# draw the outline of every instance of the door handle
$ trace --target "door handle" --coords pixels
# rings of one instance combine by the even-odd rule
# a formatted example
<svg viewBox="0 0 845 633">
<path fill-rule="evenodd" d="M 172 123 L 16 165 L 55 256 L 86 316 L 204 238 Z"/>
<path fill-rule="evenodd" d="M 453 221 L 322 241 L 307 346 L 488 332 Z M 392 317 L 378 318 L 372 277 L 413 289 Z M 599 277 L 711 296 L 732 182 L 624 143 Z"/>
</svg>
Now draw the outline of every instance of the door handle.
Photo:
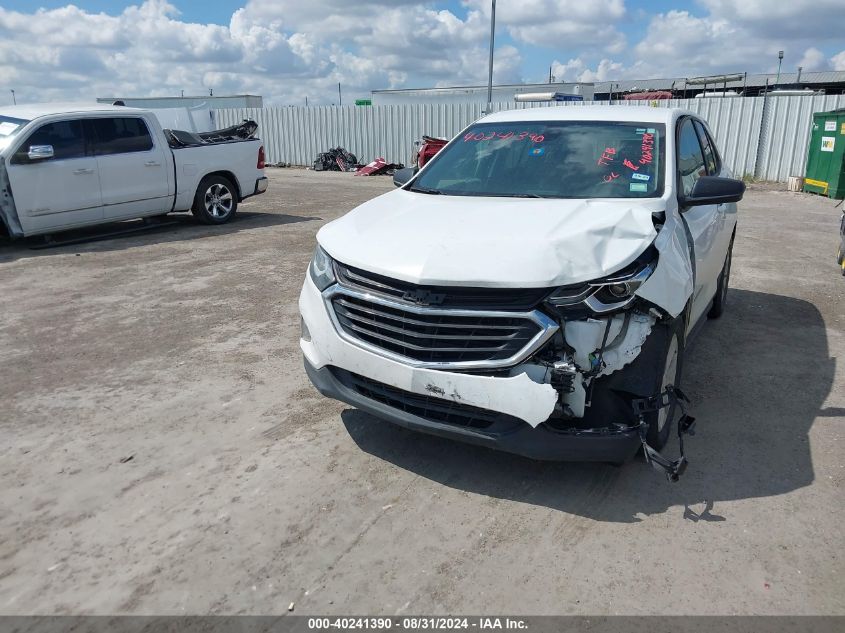
<svg viewBox="0 0 845 633">
<path fill-rule="evenodd" d="M 159 162 L 153 161 L 147 161 L 146 163 L 145 161 L 145 166 L 150 167 L 157 167 L 161 165 Z"/>
<path fill-rule="evenodd" d="M 80 169 L 77 169 L 73 171 L 74 176 L 75 175 L 89 175 L 94 173 L 94 170 L 90 168 L 84 168 Z"/>
</svg>

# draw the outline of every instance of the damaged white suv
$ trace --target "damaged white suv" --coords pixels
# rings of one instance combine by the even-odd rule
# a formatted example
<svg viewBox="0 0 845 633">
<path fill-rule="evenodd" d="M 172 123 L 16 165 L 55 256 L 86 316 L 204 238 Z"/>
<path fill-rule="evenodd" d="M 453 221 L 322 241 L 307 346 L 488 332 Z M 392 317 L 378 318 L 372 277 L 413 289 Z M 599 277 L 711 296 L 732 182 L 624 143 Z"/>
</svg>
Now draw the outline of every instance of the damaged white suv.
<svg viewBox="0 0 845 633">
<path fill-rule="evenodd" d="M 727 295 L 737 203 L 745 192 L 743 182 L 729 178 L 706 124 L 693 113 L 670 108 L 618 107 L 562 107 L 502 112 L 484 117 L 459 134 L 418 173 L 404 169 L 394 176 L 399 189 L 367 202 L 318 231 L 317 248 L 300 297 L 303 354 L 308 375 L 320 392 L 401 426 L 541 459 L 625 461 L 644 445 L 647 458 L 676 478 L 686 461 L 668 462 L 656 452 L 665 444 L 683 394 L 679 390 L 686 339 L 700 319 L 721 315 Z M 692 418 L 678 424 L 679 434 L 688 428 Z"/>
</svg>

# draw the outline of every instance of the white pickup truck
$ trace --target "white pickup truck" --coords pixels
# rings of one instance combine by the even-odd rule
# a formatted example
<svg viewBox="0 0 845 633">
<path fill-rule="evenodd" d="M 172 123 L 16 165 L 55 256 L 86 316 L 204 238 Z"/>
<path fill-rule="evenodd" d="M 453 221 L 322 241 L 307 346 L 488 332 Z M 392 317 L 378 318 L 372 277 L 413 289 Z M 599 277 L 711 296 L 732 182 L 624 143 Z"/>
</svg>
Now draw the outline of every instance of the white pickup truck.
<svg viewBox="0 0 845 633">
<path fill-rule="evenodd" d="M 685 345 L 698 322 L 721 315 L 726 302 L 737 211 L 745 186 L 724 167 L 707 124 L 692 112 L 662 108 L 613 106 L 540 108 L 491 114 L 464 130 L 419 171 L 399 170 L 393 180 L 402 188 L 369 201 L 319 230 L 316 250 L 300 298 L 304 362 L 311 381 L 324 394 L 401 426 L 542 459 L 626 461 L 642 446 L 647 460 L 676 480 L 687 466 L 684 456 L 672 461 L 660 454 L 677 415 L 679 436 L 693 431 L 680 386 Z"/>
<path fill-rule="evenodd" d="M 236 129 L 199 135 L 163 129 L 151 111 L 118 106 L 92 105 L 33 104 L 0 108 L 0 226 L 13 238 L 49 233 L 108 222 L 162 215 L 170 212 L 191 210 L 200 222 L 219 225 L 233 218 L 240 200 L 267 190 L 267 180 L 264 174 L 264 151 L 261 141 Z"/>
</svg>

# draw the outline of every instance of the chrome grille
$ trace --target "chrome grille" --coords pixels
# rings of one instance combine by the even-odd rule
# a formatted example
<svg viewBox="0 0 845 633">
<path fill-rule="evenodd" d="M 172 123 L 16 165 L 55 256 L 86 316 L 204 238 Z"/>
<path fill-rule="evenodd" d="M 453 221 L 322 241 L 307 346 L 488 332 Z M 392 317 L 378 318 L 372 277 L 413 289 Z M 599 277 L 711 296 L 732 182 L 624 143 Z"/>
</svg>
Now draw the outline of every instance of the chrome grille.
<svg viewBox="0 0 845 633">
<path fill-rule="evenodd" d="M 340 283 L 347 287 L 413 304 L 407 297 L 421 291 L 432 297 L 436 297 L 437 307 L 482 310 L 516 310 L 525 311 L 534 309 L 554 289 L 550 288 L 529 288 L 525 289 L 460 286 L 447 286 L 417 285 L 407 282 L 390 278 L 335 262 L 335 274 Z"/>
<path fill-rule="evenodd" d="M 421 366 L 440 368 L 477 368 L 506 367 L 516 364 L 535 351 L 557 330 L 556 324 L 541 312 L 501 312 L 446 309 L 426 306 L 415 306 L 336 285 L 326 296 L 339 331 L 346 339 L 373 351 Z"/>
</svg>

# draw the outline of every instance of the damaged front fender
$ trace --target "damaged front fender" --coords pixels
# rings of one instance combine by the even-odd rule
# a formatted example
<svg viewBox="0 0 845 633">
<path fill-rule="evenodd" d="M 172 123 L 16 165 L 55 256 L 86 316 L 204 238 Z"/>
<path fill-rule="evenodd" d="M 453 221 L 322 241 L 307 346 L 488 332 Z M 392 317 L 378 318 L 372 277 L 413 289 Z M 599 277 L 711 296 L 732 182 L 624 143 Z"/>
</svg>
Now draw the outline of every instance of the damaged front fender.
<svg viewBox="0 0 845 633">
<path fill-rule="evenodd" d="M 635 294 L 661 308 L 674 318 L 683 312 L 693 292 L 694 284 L 694 277 L 686 233 L 683 224 L 676 214 L 667 212 L 665 223 L 659 231 L 654 243 L 659 255 L 656 268 L 649 278 L 638 288 Z"/>
</svg>

